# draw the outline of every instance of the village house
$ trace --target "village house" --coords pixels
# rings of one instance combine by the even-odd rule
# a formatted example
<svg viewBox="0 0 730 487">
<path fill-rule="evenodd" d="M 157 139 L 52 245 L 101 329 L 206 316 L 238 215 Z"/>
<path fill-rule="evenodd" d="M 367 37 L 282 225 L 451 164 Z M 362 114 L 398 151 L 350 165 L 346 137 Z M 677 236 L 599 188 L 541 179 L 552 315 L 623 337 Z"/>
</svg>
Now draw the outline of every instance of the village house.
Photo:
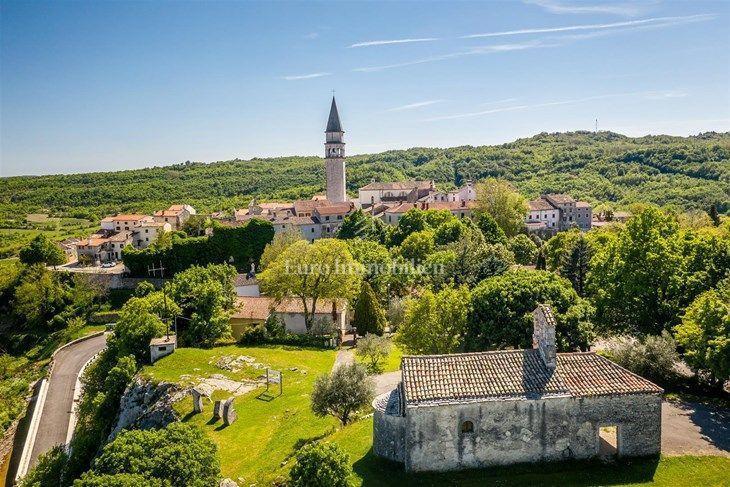
<svg viewBox="0 0 730 487">
<path fill-rule="evenodd" d="M 592 225 L 592 208 L 589 202 L 577 201 L 568 195 L 562 194 L 547 194 L 529 202 L 529 209 L 524 221 L 528 231 L 541 232 L 552 234 L 575 227 L 585 231 L 590 230 Z"/>
<path fill-rule="evenodd" d="M 169 223 L 173 230 L 181 230 L 184 224 L 191 216 L 196 214 L 196 210 L 191 205 L 183 204 L 171 205 L 168 209 L 154 212 L 153 217 L 155 222 L 162 223 Z"/>
<path fill-rule="evenodd" d="M 252 326 L 265 323 L 269 317 L 273 315 L 281 320 L 289 333 L 302 334 L 307 333 L 303 302 L 298 298 L 286 298 L 278 302 L 273 298 L 264 296 L 238 296 L 236 300 L 235 310 L 230 320 L 233 337 L 239 339 L 245 330 Z M 335 332 L 344 333 L 351 330 L 347 315 L 348 311 L 348 303 L 342 300 L 335 301 L 328 299 L 320 299 L 317 303 L 314 320 L 321 322 L 334 323 Z M 308 304 L 308 309 L 311 310 L 311 300 Z"/>
<path fill-rule="evenodd" d="M 397 225 L 403 215 L 410 210 L 414 209 L 427 210 L 446 210 L 456 217 L 461 219 L 466 218 L 471 218 L 476 207 L 476 201 L 471 201 L 464 200 L 455 202 L 426 202 L 404 203 L 393 205 L 376 205 L 373 209 L 374 211 L 373 216 L 381 218 L 385 224 Z"/>
<path fill-rule="evenodd" d="M 420 199 L 419 201 L 436 202 L 467 202 L 476 201 L 477 194 L 476 189 L 472 181 L 467 181 L 463 187 L 445 192 L 433 192 Z"/>
<path fill-rule="evenodd" d="M 435 192 L 435 182 L 431 180 L 426 181 L 377 182 L 373 182 L 359 189 L 358 203 L 363 209 L 384 202 L 408 202 L 413 203 Z"/>
<path fill-rule="evenodd" d="M 612 450 L 611 445 L 615 445 L 615 454 L 620 457 L 657 455 L 661 447 L 661 388 L 593 352 L 556 353 L 555 320 L 549 307 L 541 305 L 534 312 L 533 349 L 496 351 L 445 355 L 404 356 L 401 363 L 401 382 L 394 390 L 375 399 L 373 450 L 376 455 L 404 464 L 406 471 L 444 471 L 502 465 L 591 458 Z"/>
</svg>

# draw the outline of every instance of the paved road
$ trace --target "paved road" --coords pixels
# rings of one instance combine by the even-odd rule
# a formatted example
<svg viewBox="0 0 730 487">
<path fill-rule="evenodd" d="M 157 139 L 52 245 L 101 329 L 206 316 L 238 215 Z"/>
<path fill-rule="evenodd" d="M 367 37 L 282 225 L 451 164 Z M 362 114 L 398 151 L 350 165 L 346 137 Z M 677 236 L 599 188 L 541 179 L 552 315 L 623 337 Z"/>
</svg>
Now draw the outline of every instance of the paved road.
<svg viewBox="0 0 730 487">
<path fill-rule="evenodd" d="M 94 355 L 105 347 L 106 337 L 102 335 L 76 343 L 61 350 L 56 355 L 52 373 L 49 382 L 49 386 L 36 437 L 36 441 L 31 455 L 30 468 L 34 466 L 39 455 L 46 452 L 56 445 L 65 444 L 72 410 L 74 390 L 79 372 L 85 363 Z"/>
</svg>

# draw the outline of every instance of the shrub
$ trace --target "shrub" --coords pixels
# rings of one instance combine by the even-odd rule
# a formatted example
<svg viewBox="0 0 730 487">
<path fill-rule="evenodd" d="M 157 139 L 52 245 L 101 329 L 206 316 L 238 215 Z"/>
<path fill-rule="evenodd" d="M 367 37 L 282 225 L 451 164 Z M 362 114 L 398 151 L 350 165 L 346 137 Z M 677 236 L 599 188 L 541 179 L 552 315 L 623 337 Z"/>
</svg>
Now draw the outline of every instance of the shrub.
<svg viewBox="0 0 730 487">
<path fill-rule="evenodd" d="M 508 244 L 509 251 L 512 251 L 515 257 L 515 261 L 519 264 L 526 265 L 530 265 L 535 263 L 538 252 L 538 248 L 534 241 L 524 234 L 519 234 L 509 239 Z"/>
<path fill-rule="evenodd" d="M 660 336 L 649 335 L 643 338 L 628 336 L 616 337 L 608 340 L 605 349 L 599 351 L 599 353 L 627 369 L 641 376 L 663 385 L 670 385 L 678 378 L 674 368 L 675 363 L 679 361 L 679 356 L 676 350 L 676 343 L 670 334 L 666 331 Z"/>
<path fill-rule="evenodd" d="M 312 411 L 319 417 L 331 415 L 339 419 L 342 425 L 347 424 L 352 418 L 353 413 L 369 405 L 374 395 L 374 386 L 366 371 L 365 367 L 359 364 L 350 364 L 337 367 L 331 374 L 321 376 L 316 379 L 311 397 L 311 403 Z"/>
<path fill-rule="evenodd" d="M 336 443 L 316 442 L 305 446 L 297 453 L 296 462 L 290 473 L 291 484 L 296 487 L 346 487 L 352 471 L 349 461 L 349 457 Z"/>
<path fill-rule="evenodd" d="M 384 337 L 372 334 L 368 334 L 357 342 L 356 354 L 368 362 L 367 367 L 371 373 L 377 373 L 381 370 L 380 362 L 388 356 L 391 350 L 391 344 L 390 340 Z"/>
<path fill-rule="evenodd" d="M 68 457 L 64 446 L 58 445 L 53 448 L 39 457 L 36 466 L 28 472 L 18 485 L 18 487 L 61 487 L 63 473 Z"/>
</svg>

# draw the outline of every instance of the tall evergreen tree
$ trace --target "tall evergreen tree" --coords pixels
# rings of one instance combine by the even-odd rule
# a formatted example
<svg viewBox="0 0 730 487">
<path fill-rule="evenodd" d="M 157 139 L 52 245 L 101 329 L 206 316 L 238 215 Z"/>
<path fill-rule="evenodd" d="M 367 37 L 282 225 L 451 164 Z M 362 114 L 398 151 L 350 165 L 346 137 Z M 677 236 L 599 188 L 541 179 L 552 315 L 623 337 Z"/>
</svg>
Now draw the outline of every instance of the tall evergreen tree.
<svg viewBox="0 0 730 487">
<path fill-rule="evenodd" d="M 591 249 L 585 237 L 581 235 L 574 245 L 569 253 L 565 254 L 561 263 L 560 274 L 571 282 L 578 295 L 582 297 L 585 296 L 585 287 L 591 255 Z"/>
<path fill-rule="evenodd" d="M 367 333 L 382 335 L 386 321 L 385 313 L 382 309 L 372 288 L 368 282 L 364 281 L 361 287 L 361 290 L 356 302 L 354 312 L 353 325 L 357 330 L 358 334 L 363 336 Z"/>
<path fill-rule="evenodd" d="M 535 266 L 537 270 L 545 270 L 546 268 L 546 262 L 545 251 L 544 247 L 540 247 L 537 256 Z"/>
<path fill-rule="evenodd" d="M 711 204 L 710 208 L 708 213 L 714 225 L 715 226 L 719 226 L 721 222 L 721 220 L 718 213 L 717 208 L 715 204 Z"/>
</svg>

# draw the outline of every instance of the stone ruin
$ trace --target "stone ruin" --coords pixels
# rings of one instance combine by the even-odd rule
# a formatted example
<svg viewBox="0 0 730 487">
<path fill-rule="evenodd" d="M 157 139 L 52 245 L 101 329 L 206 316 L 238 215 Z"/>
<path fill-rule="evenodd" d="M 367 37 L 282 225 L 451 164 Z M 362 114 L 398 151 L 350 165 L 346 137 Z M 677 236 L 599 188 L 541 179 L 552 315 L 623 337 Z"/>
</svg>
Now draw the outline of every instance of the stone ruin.
<svg viewBox="0 0 730 487">
<path fill-rule="evenodd" d="M 224 425 L 228 426 L 235 422 L 237 418 L 237 414 L 233 405 L 234 397 L 231 397 L 224 402 L 222 409 L 223 409 L 222 414 Z"/>
</svg>

